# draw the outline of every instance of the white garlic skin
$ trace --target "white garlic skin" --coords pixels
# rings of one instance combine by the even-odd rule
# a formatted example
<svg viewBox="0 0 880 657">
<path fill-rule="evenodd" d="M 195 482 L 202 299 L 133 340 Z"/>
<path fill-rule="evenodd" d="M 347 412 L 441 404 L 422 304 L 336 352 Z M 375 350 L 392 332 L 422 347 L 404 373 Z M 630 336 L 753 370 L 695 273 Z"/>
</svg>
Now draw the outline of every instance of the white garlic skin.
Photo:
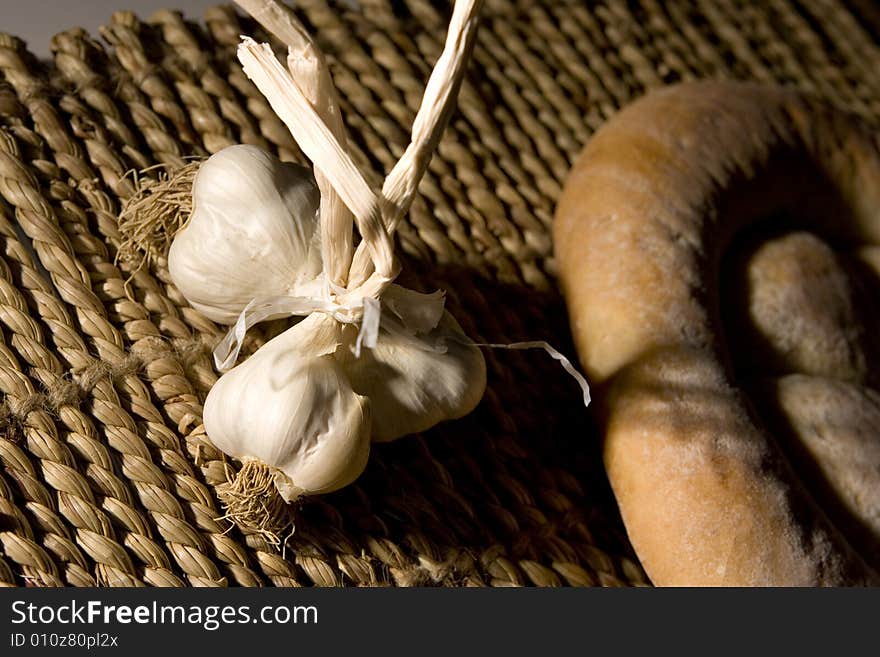
<svg viewBox="0 0 880 657">
<path fill-rule="evenodd" d="M 344 364 L 354 390 L 370 399 L 373 417 L 372 438 L 373 442 L 387 442 L 411 434 L 425 431 L 440 422 L 460 418 L 471 412 L 482 398 L 486 385 L 486 364 L 480 349 L 472 345 L 453 316 L 444 310 L 440 321 L 435 328 L 417 338 L 426 348 L 422 348 L 387 332 L 381 332 L 375 348 L 362 350 L 359 358 L 347 357 Z M 438 343 L 446 344 L 447 349 L 443 354 L 427 348 Z"/>
<path fill-rule="evenodd" d="M 203 420 L 211 442 L 228 455 L 242 459 L 255 458 L 285 474 L 288 480 L 281 486 L 276 478 L 280 494 L 288 501 L 300 496 L 331 492 L 352 483 L 365 468 L 369 455 L 371 420 L 369 400 L 353 391 L 345 373 L 333 354 L 336 348 L 332 333 L 340 328 L 332 319 L 319 315 L 312 315 L 267 343 L 245 361 L 222 376 L 211 389 L 205 402 Z"/>
<path fill-rule="evenodd" d="M 192 306 L 214 321 L 233 324 L 243 309 L 253 298 L 287 294 L 297 297 L 322 271 L 318 224 L 319 193 L 309 169 L 283 161 L 252 145 L 233 145 L 213 155 L 200 166 L 193 185 L 193 212 L 185 225 L 174 238 L 168 256 L 169 273 L 174 283 Z"/>
</svg>

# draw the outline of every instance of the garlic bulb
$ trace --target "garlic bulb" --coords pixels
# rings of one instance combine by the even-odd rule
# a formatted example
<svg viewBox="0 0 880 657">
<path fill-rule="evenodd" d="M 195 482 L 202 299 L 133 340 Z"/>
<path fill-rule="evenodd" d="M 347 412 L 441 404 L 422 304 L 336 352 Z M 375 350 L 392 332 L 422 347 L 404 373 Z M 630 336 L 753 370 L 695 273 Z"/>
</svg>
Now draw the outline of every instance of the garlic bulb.
<svg viewBox="0 0 880 657">
<path fill-rule="evenodd" d="M 319 197 L 312 175 L 307 168 L 281 161 L 265 151 L 251 145 L 234 145 L 219 151 L 200 166 L 193 187 L 193 211 L 187 223 L 176 235 L 169 251 L 168 268 L 173 281 L 192 306 L 213 320 L 227 324 L 233 323 L 246 305 L 254 298 L 281 295 L 300 296 L 317 286 L 316 279 L 322 271 L 317 214 Z"/>
<path fill-rule="evenodd" d="M 354 481 L 364 469 L 369 455 L 371 415 L 368 399 L 354 392 L 344 370 L 334 356 L 348 329 L 326 315 L 313 314 L 265 344 L 251 357 L 221 377 L 211 389 L 205 402 L 203 420 L 212 443 L 228 455 L 244 460 L 258 460 L 275 474 L 275 484 L 284 499 L 290 501 L 304 495 L 334 491 Z"/>
<path fill-rule="evenodd" d="M 391 441 L 406 435 L 424 431 L 443 421 L 460 418 L 470 413 L 482 398 L 486 385 L 486 365 L 481 351 L 472 345 L 453 316 L 441 308 L 439 321 L 430 317 L 431 306 L 424 296 L 392 284 L 382 297 L 386 307 L 384 325 L 399 319 L 408 330 L 403 332 L 382 330 L 375 348 L 363 350 L 358 358 L 343 349 L 339 353 L 354 390 L 370 399 L 373 411 L 372 440 L 376 442 Z M 425 322 L 420 327 L 415 325 L 419 310 L 426 311 Z M 401 315 L 394 315 L 394 309 L 401 311 Z"/>
</svg>

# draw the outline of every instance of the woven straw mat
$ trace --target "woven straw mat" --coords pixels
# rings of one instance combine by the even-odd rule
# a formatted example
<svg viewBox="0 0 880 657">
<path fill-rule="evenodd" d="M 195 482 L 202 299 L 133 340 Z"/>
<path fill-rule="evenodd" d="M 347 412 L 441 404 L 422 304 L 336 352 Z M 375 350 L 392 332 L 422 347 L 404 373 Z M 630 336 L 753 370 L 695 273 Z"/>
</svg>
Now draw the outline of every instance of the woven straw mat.
<svg viewBox="0 0 880 657">
<path fill-rule="evenodd" d="M 304 159 L 290 135 L 240 69 L 234 54 L 240 34 L 269 37 L 228 7 L 217 7 L 198 25 L 166 10 L 145 21 L 129 12 L 114 13 L 96 36 L 75 28 L 53 37 L 51 61 L 38 61 L 16 37 L 0 34 L 0 388 L 4 397 L 0 419 L 0 582 L 13 586 L 605 585 L 648 584 L 626 537 L 602 468 L 596 432 L 574 381 L 542 351 L 488 351 L 489 386 L 479 409 L 464 419 L 373 449 L 367 470 L 355 484 L 339 492 L 307 501 L 297 511 L 296 529 L 281 552 L 259 534 L 246 535 L 225 521 L 215 488 L 228 478 L 223 455 L 210 445 L 201 426 L 201 405 L 216 376 L 209 352 L 223 330 L 192 311 L 158 265 L 131 278 L 135 266 L 116 261 L 120 203 L 135 190 L 130 172 L 162 163 L 174 167 L 237 142 L 256 144 L 295 161 Z M 474 55 L 455 113 L 399 237 L 405 283 L 423 290 L 446 289 L 449 308 L 472 339 L 493 343 L 543 339 L 573 356 L 563 301 L 555 285 L 549 225 L 568 168 L 590 134 L 628 101 L 662 84 L 704 76 L 783 82 L 815 93 L 873 121 L 880 119 L 880 13 L 869 2 L 696 0 L 692 1 L 487 1 Z M 380 180 L 402 153 L 428 74 L 442 47 L 450 9 L 419 0 L 340 2 L 297 0 L 295 8 L 328 56 L 361 164 Z"/>
</svg>

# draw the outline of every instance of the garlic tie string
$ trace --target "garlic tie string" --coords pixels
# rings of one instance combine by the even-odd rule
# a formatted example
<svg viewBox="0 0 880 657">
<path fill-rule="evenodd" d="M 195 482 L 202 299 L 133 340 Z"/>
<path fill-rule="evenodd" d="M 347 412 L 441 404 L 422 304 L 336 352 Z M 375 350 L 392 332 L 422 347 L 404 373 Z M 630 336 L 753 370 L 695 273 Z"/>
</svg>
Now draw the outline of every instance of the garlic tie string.
<svg viewBox="0 0 880 657">
<path fill-rule="evenodd" d="M 252 299 L 240 313 L 235 323 L 228 331 L 213 351 L 214 363 L 219 372 L 226 372 L 234 366 L 238 358 L 247 331 L 255 325 L 270 318 L 278 318 L 286 316 L 307 316 L 318 311 L 331 316 L 337 321 L 344 324 L 355 324 L 369 314 L 369 322 L 363 321 L 357 340 L 358 356 L 361 344 L 371 347 L 375 346 L 378 329 L 378 320 L 371 316 L 377 312 L 373 304 L 365 303 L 366 299 L 362 299 L 360 304 L 341 305 L 333 300 L 306 296 L 272 296 Z M 364 325 L 369 327 L 367 335 L 362 335 Z"/>
<path fill-rule="evenodd" d="M 338 293 L 346 290 L 330 285 L 335 292 L 326 298 L 310 296 L 269 296 L 252 299 L 241 312 L 237 319 L 212 352 L 217 371 L 226 372 L 234 366 L 240 353 L 246 333 L 253 326 L 270 318 L 279 318 L 287 316 L 307 316 L 317 312 L 329 315 L 342 324 L 360 325 L 355 343 L 352 349 L 356 358 L 360 357 L 362 348 L 376 348 L 381 324 L 386 331 L 413 345 L 440 353 L 446 350 L 443 346 L 431 347 L 416 337 L 418 333 L 432 329 L 439 323 L 446 302 L 443 293 L 424 294 L 408 291 L 407 300 L 384 305 L 386 320 L 382 323 L 383 304 L 377 299 L 372 297 L 341 301 Z"/>
<path fill-rule="evenodd" d="M 585 377 L 578 371 L 567 357 L 556 349 L 546 341 L 529 341 L 503 344 L 493 343 L 478 343 L 468 340 L 467 343 L 475 347 L 483 347 L 497 349 L 522 350 L 537 349 L 542 349 L 550 355 L 553 359 L 558 361 L 563 368 L 578 384 L 582 390 L 584 406 L 589 407 L 591 400 L 590 387 Z"/>
</svg>

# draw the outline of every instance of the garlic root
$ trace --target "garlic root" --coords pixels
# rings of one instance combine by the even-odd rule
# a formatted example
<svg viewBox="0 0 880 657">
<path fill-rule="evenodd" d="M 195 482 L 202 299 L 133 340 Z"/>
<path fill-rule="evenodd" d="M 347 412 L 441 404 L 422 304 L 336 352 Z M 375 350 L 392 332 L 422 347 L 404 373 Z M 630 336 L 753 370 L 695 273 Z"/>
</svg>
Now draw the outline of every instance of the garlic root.
<svg viewBox="0 0 880 657">
<path fill-rule="evenodd" d="M 286 477 L 281 472 L 256 459 L 245 459 L 242 468 L 225 484 L 218 486 L 217 494 L 226 512 L 223 518 L 231 521 L 246 533 L 255 533 L 261 535 L 274 547 L 278 547 L 282 542 L 281 535 L 294 525 L 294 517 L 291 507 L 279 491 L 278 481 L 280 477 Z"/>
<path fill-rule="evenodd" d="M 175 236 L 192 213 L 192 183 L 203 160 L 199 159 L 188 163 L 178 169 L 162 171 L 157 179 L 141 178 L 141 174 L 147 174 L 152 168 L 135 174 L 135 193 L 125 200 L 119 215 L 119 228 L 122 238 L 117 254 L 117 259 L 136 262 L 138 269 L 156 260 L 164 260 Z"/>
</svg>

